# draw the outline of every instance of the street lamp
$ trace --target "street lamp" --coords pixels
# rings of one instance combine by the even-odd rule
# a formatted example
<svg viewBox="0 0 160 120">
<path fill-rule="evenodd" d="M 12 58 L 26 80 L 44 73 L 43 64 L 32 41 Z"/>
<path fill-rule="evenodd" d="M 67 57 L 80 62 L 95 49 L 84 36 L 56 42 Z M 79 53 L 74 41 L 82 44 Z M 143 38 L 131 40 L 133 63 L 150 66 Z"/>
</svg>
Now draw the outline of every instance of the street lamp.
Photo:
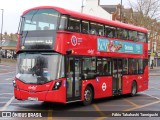
<svg viewBox="0 0 160 120">
<path fill-rule="evenodd" d="M 82 0 L 81 12 L 82 14 L 83 12 L 83 6 L 84 8 L 83 1 L 85 0 Z"/>
<path fill-rule="evenodd" d="M 154 50 L 155 48 L 154 47 L 155 43 L 153 41 L 153 54 L 155 51 Z"/>
<path fill-rule="evenodd" d="M 2 39 L 3 35 L 2 37 L 3 27 L 3 14 L 4 10 L 2 9 L 0 9 L 2 12 L 2 16 L 1 29 L 1 39 L 0 44 L 1 42 L 0 51 L 0 61 L 1 63 L 2 53 Z"/>
<path fill-rule="evenodd" d="M 120 23 L 122 20 L 122 0 L 121 0 L 121 4 L 120 11 Z"/>
</svg>

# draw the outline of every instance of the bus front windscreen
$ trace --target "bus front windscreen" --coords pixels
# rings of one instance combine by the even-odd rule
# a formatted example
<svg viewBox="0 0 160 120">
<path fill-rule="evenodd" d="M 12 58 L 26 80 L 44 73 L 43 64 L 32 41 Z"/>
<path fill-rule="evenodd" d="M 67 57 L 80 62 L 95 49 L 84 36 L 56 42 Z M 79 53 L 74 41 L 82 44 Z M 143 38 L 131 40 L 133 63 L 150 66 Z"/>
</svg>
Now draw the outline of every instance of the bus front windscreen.
<svg viewBox="0 0 160 120">
<path fill-rule="evenodd" d="M 26 50 L 35 49 L 52 49 L 53 47 L 56 35 L 57 25 L 59 18 L 59 12 L 53 9 L 37 9 L 35 10 L 31 10 L 22 16 L 21 19 L 20 37 L 20 41 L 21 49 Z"/>
<path fill-rule="evenodd" d="M 64 77 L 64 57 L 62 55 L 58 54 L 31 54 L 21 53 L 18 55 L 17 62 L 17 71 L 16 78 L 25 83 L 32 84 L 43 84 L 51 81 L 52 80 L 53 80 Z"/>
</svg>

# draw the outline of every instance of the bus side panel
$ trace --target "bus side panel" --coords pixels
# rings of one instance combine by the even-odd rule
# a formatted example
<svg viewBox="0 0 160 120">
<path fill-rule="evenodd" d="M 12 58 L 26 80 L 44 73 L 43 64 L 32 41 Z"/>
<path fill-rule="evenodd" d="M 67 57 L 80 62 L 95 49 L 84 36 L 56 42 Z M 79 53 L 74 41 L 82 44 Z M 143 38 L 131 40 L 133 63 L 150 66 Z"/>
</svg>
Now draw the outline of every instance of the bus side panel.
<svg viewBox="0 0 160 120">
<path fill-rule="evenodd" d="M 102 98 L 112 96 L 112 77 L 107 77 L 103 76 L 105 77 L 97 77 L 96 80 L 96 84 L 93 85 L 95 86 L 94 89 L 95 92 L 94 97 L 95 99 L 100 98 Z"/>
<path fill-rule="evenodd" d="M 126 94 L 130 93 L 130 90 L 131 86 L 130 88 L 131 84 L 131 80 L 129 76 L 123 76 L 122 83 L 122 94 Z"/>
<path fill-rule="evenodd" d="M 54 85 L 56 82 L 57 81 L 59 80 L 55 80 L 53 84 L 53 86 L 51 86 L 49 91 L 47 93 L 45 101 L 55 102 L 66 103 L 66 79 L 63 79 L 61 85 L 61 87 L 57 90 L 52 90 Z"/>
<path fill-rule="evenodd" d="M 137 92 L 143 91 L 144 89 L 144 75 L 142 74 L 138 74 L 140 75 L 133 75 L 127 76 L 123 76 L 123 82 L 122 80 L 123 88 L 122 94 L 126 94 L 131 93 L 132 83 L 134 81 L 136 81 L 137 85 Z"/>
<path fill-rule="evenodd" d="M 149 78 L 148 67 L 149 66 L 146 66 L 144 72 L 143 87 L 142 91 L 143 89 L 143 91 L 148 89 Z"/>
<path fill-rule="evenodd" d="M 136 81 L 137 85 L 137 88 L 138 92 L 141 90 L 142 86 L 142 81 L 143 75 L 128 75 L 130 76 L 127 75 L 125 76 L 123 76 L 122 85 L 123 83 L 122 88 L 122 94 L 127 94 L 131 93 L 132 83 L 134 81 Z"/>
<path fill-rule="evenodd" d="M 87 86 L 88 85 L 92 85 L 94 90 L 94 99 L 102 98 L 112 96 L 112 77 L 97 77 L 95 81 L 95 79 L 93 80 L 83 80 L 82 85 L 82 102 L 84 99 L 84 93 L 85 89 Z"/>
<path fill-rule="evenodd" d="M 142 74 L 138 75 L 137 76 L 137 92 L 143 91 L 143 87 L 144 79 L 144 75 Z"/>
</svg>

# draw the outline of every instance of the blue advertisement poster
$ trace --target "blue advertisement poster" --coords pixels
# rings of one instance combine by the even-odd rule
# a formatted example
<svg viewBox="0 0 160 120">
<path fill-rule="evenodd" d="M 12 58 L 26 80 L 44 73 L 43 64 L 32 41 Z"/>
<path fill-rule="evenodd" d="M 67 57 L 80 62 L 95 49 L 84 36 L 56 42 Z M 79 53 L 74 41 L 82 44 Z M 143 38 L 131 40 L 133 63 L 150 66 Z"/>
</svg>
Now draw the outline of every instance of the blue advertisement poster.
<svg viewBox="0 0 160 120">
<path fill-rule="evenodd" d="M 115 40 L 111 40 L 99 38 L 97 40 L 97 46 L 98 44 L 97 48 L 98 46 L 98 51 L 111 52 L 118 52 L 123 53 L 138 54 L 143 54 L 143 48 L 142 44 L 139 44 L 130 42 L 126 42 Z"/>
</svg>

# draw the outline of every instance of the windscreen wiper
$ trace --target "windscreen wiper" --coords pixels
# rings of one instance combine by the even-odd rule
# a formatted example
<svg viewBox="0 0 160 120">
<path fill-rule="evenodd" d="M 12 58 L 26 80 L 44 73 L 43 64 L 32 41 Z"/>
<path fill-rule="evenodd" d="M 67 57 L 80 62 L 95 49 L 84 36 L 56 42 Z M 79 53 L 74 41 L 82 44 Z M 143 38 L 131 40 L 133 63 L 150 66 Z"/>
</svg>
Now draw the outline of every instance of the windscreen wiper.
<svg viewBox="0 0 160 120">
<path fill-rule="evenodd" d="M 27 36 L 29 31 L 27 29 L 26 33 L 25 37 L 24 37 L 22 46 L 24 46 L 25 42 Z M 38 10 L 32 15 L 31 20 L 29 24 L 31 25 L 32 23 L 33 18 L 37 13 L 39 10 Z M 22 32 L 23 32 L 23 31 L 22 30 Z"/>
</svg>

